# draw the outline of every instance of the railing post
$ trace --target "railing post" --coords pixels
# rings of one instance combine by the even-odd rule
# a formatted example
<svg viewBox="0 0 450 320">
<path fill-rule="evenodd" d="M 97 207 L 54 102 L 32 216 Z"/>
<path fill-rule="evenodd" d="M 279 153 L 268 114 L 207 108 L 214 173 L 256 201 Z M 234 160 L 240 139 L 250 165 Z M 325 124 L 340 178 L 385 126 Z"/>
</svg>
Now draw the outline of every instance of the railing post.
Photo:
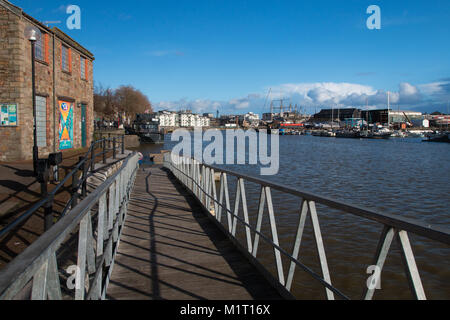
<svg viewBox="0 0 450 320">
<path fill-rule="evenodd" d="M 113 140 L 113 159 L 116 159 L 116 137 L 114 137 Z"/>
<path fill-rule="evenodd" d="M 106 141 L 107 140 L 103 139 L 103 155 L 102 153 L 103 157 L 103 164 L 106 164 Z"/>
<path fill-rule="evenodd" d="M 51 196 L 45 204 L 44 207 L 44 231 L 48 230 L 52 227 L 53 223 L 53 196 Z M 41 193 L 43 198 L 49 197 L 48 196 L 47 181 L 45 181 L 41 183 Z"/>
<path fill-rule="evenodd" d="M 111 148 L 111 133 L 108 133 L 108 148 Z"/>
<path fill-rule="evenodd" d="M 81 194 L 83 198 L 86 197 L 87 191 L 87 168 L 86 163 L 87 157 L 86 160 L 82 157 L 79 157 L 79 162 L 84 161 L 80 167 L 80 169 L 82 172 L 82 194 Z"/>
<path fill-rule="evenodd" d="M 78 172 L 75 172 L 72 178 L 72 185 L 71 189 L 72 197 L 72 206 L 70 207 L 74 208 L 78 203 L 78 185 L 79 181 Z"/>
<path fill-rule="evenodd" d="M 124 137 L 125 137 L 123 134 L 121 138 L 122 142 L 122 150 L 121 151 L 123 156 L 125 153 L 125 146 L 124 142 L 125 144 Z"/>
<path fill-rule="evenodd" d="M 96 142 L 93 142 L 92 147 L 91 155 L 90 170 L 92 172 L 94 172 L 95 168 L 95 154 L 96 144 L 97 146 Z"/>
</svg>

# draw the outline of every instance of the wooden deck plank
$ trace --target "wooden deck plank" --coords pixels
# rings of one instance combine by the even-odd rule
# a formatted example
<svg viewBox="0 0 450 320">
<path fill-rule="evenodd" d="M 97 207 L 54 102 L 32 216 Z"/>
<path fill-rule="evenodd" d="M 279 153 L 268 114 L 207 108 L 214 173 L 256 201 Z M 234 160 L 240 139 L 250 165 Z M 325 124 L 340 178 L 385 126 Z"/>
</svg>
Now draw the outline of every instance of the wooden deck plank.
<svg viewBox="0 0 450 320">
<path fill-rule="evenodd" d="M 281 299 L 280 295 L 258 272 L 233 245 L 227 238 L 202 211 L 197 202 L 161 167 L 153 167 L 144 171 L 139 171 L 131 198 L 127 217 L 107 294 L 108 299 L 142 300 L 149 299 L 190 300 L 203 299 L 216 300 Z"/>
</svg>

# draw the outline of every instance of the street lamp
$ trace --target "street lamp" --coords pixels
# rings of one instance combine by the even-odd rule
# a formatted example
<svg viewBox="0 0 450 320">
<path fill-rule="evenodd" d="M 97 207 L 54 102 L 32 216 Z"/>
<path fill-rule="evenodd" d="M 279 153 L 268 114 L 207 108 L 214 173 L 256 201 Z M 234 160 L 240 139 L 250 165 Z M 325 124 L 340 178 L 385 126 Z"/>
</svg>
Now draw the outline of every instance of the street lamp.
<svg viewBox="0 0 450 320">
<path fill-rule="evenodd" d="M 26 38 L 30 41 L 31 45 L 32 72 L 32 94 L 33 110 L 34 126 L 33 124 L 34 131 L 33 160 L 33 170 L 36 177 L 37 175 L 38 148 L 37 145 L 37 130 L 36 100 L 35 77 L 35 43 L 41 39 L 41 34 L 40 30 L 36 27 L 32 26 L 27 26 L 24 33 Z"/>
</svg>

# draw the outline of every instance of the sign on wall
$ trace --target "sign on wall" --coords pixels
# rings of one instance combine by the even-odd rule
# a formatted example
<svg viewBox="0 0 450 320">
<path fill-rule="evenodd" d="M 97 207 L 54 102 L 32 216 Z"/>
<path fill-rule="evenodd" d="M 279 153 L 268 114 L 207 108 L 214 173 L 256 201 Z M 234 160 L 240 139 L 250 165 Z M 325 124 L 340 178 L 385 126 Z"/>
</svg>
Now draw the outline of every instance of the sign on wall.
<svg viewBox="0 0 450 320">
<path fill-rule="evenodd" d="M 59 132 L 60 150 L 69 149 L 73 148 L 73 103 L 68 102 L 64 101 L 59 101 L 58 103 L 59 105 L 60 115 Z"/>
<path fill-rule="evenodd" d="M 17 126 L 17 104 L 0 104 L 0 126 Z"/>
</svg>

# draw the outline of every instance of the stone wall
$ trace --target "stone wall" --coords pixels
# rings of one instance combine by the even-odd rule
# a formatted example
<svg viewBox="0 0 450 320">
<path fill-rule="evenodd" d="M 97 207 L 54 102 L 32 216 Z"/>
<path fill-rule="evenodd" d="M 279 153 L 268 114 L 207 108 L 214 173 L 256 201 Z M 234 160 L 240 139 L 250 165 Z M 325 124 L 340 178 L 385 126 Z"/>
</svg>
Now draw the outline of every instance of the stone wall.
<svg viewBox="0 0 450 320">
<path fill-rule="evenodd" d="M 20 29 L 17 25 L 21 17 L 0 5 L 0 102 L 4 103 L 19 102 L 22 94 L 21 89 L 21 83 L 24 79 L 24 75 L 21 74 L 22 56 L 22 49 L 19 41 L 17 40 L 20 36 Z M 0 161 L 9 158 L 16 161 L 22 157 L 22 152 L 20 146 L 22 137 L 22 133 L 19 127 L 0 127 Z"/>
</svg>

